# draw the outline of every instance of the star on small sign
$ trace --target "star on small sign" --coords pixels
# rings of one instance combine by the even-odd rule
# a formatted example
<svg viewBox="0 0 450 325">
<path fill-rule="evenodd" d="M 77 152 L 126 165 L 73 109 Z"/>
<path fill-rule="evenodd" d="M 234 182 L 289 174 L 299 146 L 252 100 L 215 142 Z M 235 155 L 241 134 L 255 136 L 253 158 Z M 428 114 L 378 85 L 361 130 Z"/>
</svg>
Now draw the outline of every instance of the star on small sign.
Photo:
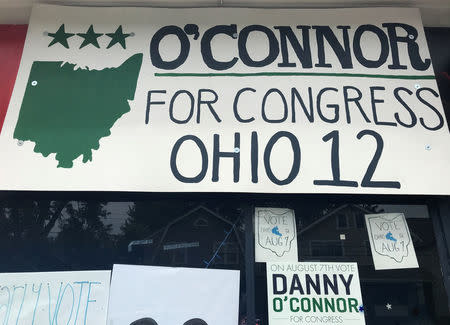
<svg viewBox="0 0 450 325">
<path fill-rule="evenodd" d="M 392 305 L 389 303 L 387 303 L 386 306 L 387 310 L 391 310 L 392 309 Z"/>
<path fill-rule="evenodd" d="M 92 25 L 91 24 L 87 32 L 85 33 L 77 33 L 77 35 L 83 38 L 84 38 L 83 42 L 80 46 L 80 49 L 90 44 L 98 48 L 100 48 L 97 38 L 103 35 L 102 33 L 95 33 Z"/>
<path fill-rule="evenodd" d="M 126 43 L 125 39 L 130 36 L 131 36 L 131 33 L 127 34 L 127 33 L 124 34 L 122 29 L 122 25 L 120 25 L 114 33 L 107 33 L 106 35 L 111 38 L 111 40 L 107 47 L 107 49 L 111 48 L 113 46 L 118 43 L 122 46 L 123 49 L 126 49 Z"/>
<path fill-rule="evenodd" d="M 47 33 L 47 36 L 53 37 L 53 40 L 49 43 L 48 47 L 50 47 L 53 45 L 58 43 L 68 49 L 69 47 L 67 39 L 75 35 L 76 34 L 70 33 L 66 33 L 65 30 L 65 26 L 63 23 L 59 28 L 56 33 Z"/>
<path fill-rule="evenodd" d="M 360 305 L 358 309 L 359 309 L 359 312 L 363 313 L 364 312 L 364 308 L 363 305 Z"/>
</svg>

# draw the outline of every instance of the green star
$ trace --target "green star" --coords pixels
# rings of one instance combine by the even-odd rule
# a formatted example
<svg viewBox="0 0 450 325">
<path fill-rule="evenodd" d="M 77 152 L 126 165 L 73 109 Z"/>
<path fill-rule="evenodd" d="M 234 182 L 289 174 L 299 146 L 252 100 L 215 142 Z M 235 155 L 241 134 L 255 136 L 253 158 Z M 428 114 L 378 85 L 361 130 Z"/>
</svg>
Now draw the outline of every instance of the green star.
<svg viewBox="0 0 450 325">
<path fill-rule="evenodd" d="M 122 49 L 126 49 L 126 44 L 125 39 L 131 35 L 132 34 L 124 34 L 122 30 L 122 25 L 120 25 L 114 33 L 107 33 L 106 35 L 110 37 L 112 39 L 107 47 L 107 49 L 111 48 L 113 46 L 118 43 L 124 48 Z"/>
<path fill-rule="evenodd" d="M 103 35 L 102 33 L 95 33 L 93 29 L 93 25 L 90 25 L 90 26 L 87 32 L 85 33 L 77 33 L 77 35 L 83 38 L 84 38 L 83 42 L 80 46 L 80 49 L 90 44 L 94 45 L 95 47 L 100 48 L 99 44 L 98 43 L 97 38 Z"/>
<path fill-rule="evenodd" d="M 56 33 L 48 33 L 47 35 L 51 37 L 53 37 L 53 39 L 48 46 L 49 47 L 57 43 L 59 43 L 63 46 L 68 49 L 69 47 L 67 40 L 69 38 L 75 35 L 76 34 L 70 33 L 66 33 L 64 24 L 62 24 L 59 28 Z"/>
</svg>

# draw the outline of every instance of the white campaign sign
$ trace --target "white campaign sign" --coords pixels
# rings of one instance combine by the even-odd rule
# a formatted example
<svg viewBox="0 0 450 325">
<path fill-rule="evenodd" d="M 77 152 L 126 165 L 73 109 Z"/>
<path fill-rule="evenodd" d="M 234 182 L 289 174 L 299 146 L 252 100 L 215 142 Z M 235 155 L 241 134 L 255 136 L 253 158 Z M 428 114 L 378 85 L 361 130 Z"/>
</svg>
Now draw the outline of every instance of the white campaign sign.
<svg viewBox="0 0 450 325">
<path fill-rule="evenodd" d="M 294 211 L 290 209 L 257 207 L 255 210 L 255 262 L 297 262 L 298 258 L 297 235 L 295 217 Z"/>
<path fill-rule="evenodd" d="M 111 286 L 108 320 L 108 325 L 205 325 L 226 325 L 238 323 L 239 301 L 239 271 L 202 269 L 160 267 L 146 266 L 114 265 Z"/>
<path fill-rule="evenodd" d="M 36 5 L 33 10 L 17 79 L 0 138 L 0 190 L 58 190 L 310 193 L 450 194 L 450 138 L 418 9 L 380 8 L 315 10 L 290 8 L 286 10 L 229 8 L 200 9 L 106 8 Z"/>
<path fill-rule="evenodd" d="M 110 278 L 111 271 L 78 271 L 76 272 L 15 273 L 8 273 L 0 274 L 0 323 L 4 325 L 23 325 L 27 324 L 36 325 L 61 324 L 82 325 L 106 325 Z"/>
<path fill-rule="evenodd" d="M 384 213 L 382 214 L 369 214 L 365 216 L 366 223 L 374 265 L 376 270 L 415 268 L 419 267 L 413 243 L 405 217 L 403 213 Z"/>
<path fill-rule="evenodd" d="M 267 263 L 267 280 L 269 319 L 269 325 L 295 325 L 330 324 L 365 325 L 364 312 L 364 306 L 362 300 L 357 263 L 351 263 L 302 262 L 300 263 Z"/>
</svg>

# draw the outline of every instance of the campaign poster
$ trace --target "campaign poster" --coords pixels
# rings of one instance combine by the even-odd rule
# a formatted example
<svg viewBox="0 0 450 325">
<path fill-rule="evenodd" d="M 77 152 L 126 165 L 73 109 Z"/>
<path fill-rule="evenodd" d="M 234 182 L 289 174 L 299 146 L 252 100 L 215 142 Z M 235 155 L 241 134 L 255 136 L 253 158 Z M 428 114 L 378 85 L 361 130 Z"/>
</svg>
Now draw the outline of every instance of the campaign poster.
<svg viewBox="0 0 450 325">
<path fill-rule="evenodd" d="M 111 271 L 75 271 L 73 272 L 53 272 L 7 273 L 0 274 L 0 325 L 55 325 L 59 324 L 82 325 L 105 325 L 106 323 Z"/>
<path fill-rule="evenodd" d="M 67 191 L 206 192 L 443 195 L 450 195 L 450 135 L 434 73 L 419 10 L 414 8 L 267 9 L 225 8 L 125 8 L 59 6 L 36 3 L 33 7 L 20 66 L 0 137 L 0 190 Z"/>
<path fill-rule="evenodd" d="M 255 262 L 274 262 L 278 261 L 293 262 L 298 262 L 297 231 L 294 211 L 290 209 L 257 207 L 255 210 Z"/>
<path fill-rule="evenodd" d="M 365 325 L 364 312 L 364 307 L 361 294 L 360 284 L 357 263 L 304 262 L 297 263 L 267 263 L 267 280 L 269 325 L 290 325 L 329 324 Z"/>
<path fill-rule="evenodd" d="M 405 217 L 403 213 L 383 213 L 381 214 L 369 214 L 365 216 L 366 223 L 369 239 L 374 265 L 376 270 L 398 269 L 415 268 L 419 267 L 412 238 Z"/>
</svg>

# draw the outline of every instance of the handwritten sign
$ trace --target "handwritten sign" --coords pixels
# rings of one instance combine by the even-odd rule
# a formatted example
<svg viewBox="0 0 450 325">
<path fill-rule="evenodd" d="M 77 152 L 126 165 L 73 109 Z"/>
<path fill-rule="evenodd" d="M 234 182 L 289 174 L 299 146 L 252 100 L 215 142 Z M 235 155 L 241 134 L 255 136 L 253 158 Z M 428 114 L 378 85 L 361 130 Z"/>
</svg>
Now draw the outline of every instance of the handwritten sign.
<svg viewBox="0 0 450 325">
<path fill-rule="evenodd" d="M 215 8 L 211 9 L 106 8 L 36 5 L 33 10 L 16 84 L 0 138 L 0 150 L 7 153 L 0 161 L 0 190 L 59 190 L 307 193 L 450 194 L 450 137 L 418 9 L 368 8 L 317 10 L 293 9 L 284 10 Z"/>
<path fill-rule="evenodd" d="M 331 324 L 361 325 L 365 324 L 358 270 L 356 263 L 301 262 L 303 263 L 267 263 L 267 285 L 268 295 L 269 325 L 300 325 L 324 323 Z"/>
<path fill-rule="evenodd" d="M 369 214 L 365 216 L 366 223 L 374 264 L 376 270 L 414 268 L 419 268 L 418 263 L 413 243 L 405 217 L 403 213 L 386 213 L 382 214 Z"/>
<path fill-rule="evenodd" d="M 255 210 L 255 262 L 283 261 L 298 262 L 297 234 L 294 210 L 289 209 L 275 208 L 262 208 L 257 207 Z"/>
<path fill-rule="evenodd" d="M 109 296 L 110 271 L 83 271 L 77 272 L 19 273 L 10 273 L 0 274 L 0 322 L 4 325 L 15 325 L 19 324 L 42 325 L 70 324 L 75 325 L 97 325 L 106 324 L 108 298 Z"/>
<path fill-rule="evenodd" d="M 239 271 L 143 266 L 121 265 L 114 265 L 111 286 L 111 293 L 109 303 L 108 325 L 120 324 L 125 325 L 225 325 L 238 324 L 239 297 Z"/>
</svg>

